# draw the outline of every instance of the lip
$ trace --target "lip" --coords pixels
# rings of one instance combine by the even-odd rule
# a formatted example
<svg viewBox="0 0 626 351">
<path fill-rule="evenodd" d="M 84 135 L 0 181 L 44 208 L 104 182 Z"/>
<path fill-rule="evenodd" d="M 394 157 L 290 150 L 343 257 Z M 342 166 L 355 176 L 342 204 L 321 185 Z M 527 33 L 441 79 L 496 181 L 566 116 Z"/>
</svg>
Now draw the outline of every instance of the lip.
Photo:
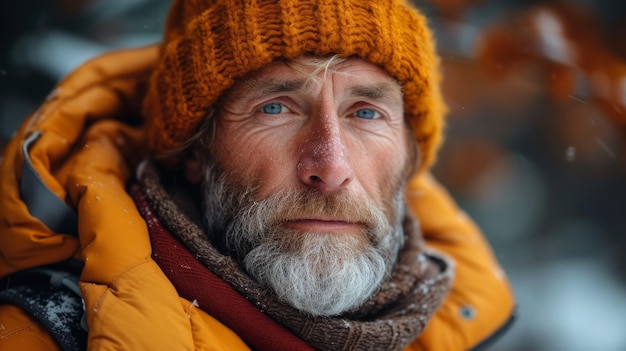
<svg viewBox="0 0 626 351">
<path fill-rule="evenodd" d="M 360 227 L 360 224 L 353 222 L 337 219 L 302 218 L 304 219 L 291 220 L 284 222 L 284 226 L 293 230 L 317 232 L 332 232 L 334 233 L 351 232 Z"/>
</svg>

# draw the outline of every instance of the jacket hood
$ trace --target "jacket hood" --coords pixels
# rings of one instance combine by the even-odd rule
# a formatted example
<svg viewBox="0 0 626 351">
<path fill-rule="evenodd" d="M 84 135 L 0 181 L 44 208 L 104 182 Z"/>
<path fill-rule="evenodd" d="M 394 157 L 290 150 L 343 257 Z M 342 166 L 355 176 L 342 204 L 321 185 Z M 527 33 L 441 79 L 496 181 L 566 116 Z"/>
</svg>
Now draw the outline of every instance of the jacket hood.
<svg viewBox="0 0 626 351">
<path fill-rule="evenodd" d="M 89 327 L 89 349 L 95 349 L 120 342 L 119 335 L 125 335 L 123 349 L 163 349 L 194 350 L 188 312 L 183 308 L 178 294 L 151 257 L 151 248 L 147 228 L 126 188 L 136 166 L 146 154 L 146 141 L 140 107 L 147 80 L 158 57 L 158 46 L 111 53 L 88 62 L 61 82 L 40 108 L 22 126 L 7 146 L 2 164 L 0 186 L 0 276 L 36 266 L 77 258 L 84 262 L 80 285 L 84 297 Z M 30 163 L 39 180 L 57 197 L 64 200 L 78 218 L 77 233 L 56 232 L 30 213 L 20 191 L 25 163 Z M 30 137 L 31 145 L 23 152 L 23 144 Z M 109 311 L 99 315 L 98 310 Z M 139 324 L 146 328 L 135 328 Z M 133 329 L 132 337 L 127 333 Z"/>
</svg>

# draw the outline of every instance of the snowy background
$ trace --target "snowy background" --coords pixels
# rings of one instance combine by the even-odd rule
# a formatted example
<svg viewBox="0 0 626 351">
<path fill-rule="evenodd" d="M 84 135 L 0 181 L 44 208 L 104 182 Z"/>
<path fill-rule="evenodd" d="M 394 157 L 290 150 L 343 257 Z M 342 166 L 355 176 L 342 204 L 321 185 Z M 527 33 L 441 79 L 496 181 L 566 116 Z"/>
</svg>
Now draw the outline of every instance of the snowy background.
<svg viewBox="0 0 626 351">
<path fill-rule="evenodd" d="M 447 140 L 434 172 L 449 189 L 461 205 L 482 227 L 509 276 L 519 301 L 518 322 L 491 350 L 580 351 L 626 351 L 626 255 L 626 207 L 621 203 L 626 196 L 625 128 L 626 124 L 626 1 L 545 1 L 417 0 L 436 30 L 444 77 L 444 92 L 450 109 Z M 0 16 L 0 149 L 26 115 L 33 111 L 60 78 L 86 59 L 112 49 L 136 46 L 159 41 L 169 0 L 23 0 L 1 2 Z"/>
</svg>

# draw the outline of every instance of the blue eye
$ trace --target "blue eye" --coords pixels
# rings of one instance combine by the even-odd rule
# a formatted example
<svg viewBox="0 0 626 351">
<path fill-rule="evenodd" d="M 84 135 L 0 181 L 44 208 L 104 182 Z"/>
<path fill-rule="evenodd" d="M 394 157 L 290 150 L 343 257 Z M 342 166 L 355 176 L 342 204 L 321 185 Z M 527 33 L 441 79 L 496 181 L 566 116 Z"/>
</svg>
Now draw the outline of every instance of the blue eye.
<svg viewBox="0 0 626 351">
<path fill-rule="evenodd" d="M 357 117 L 365 119 L 374 119 L 378 117 L 379 117 L 379 113 L 376 111 L 372 109 L 360 109 L 355 112 Z"/>
<path fill-rule="evenodd" d="M 279 114 L 284 112 L 284 105 L 275 102 L 273 103 L 269 103 L 263 106 L 262 107 L 262 112 L 268 114 Z"/>
</svg>

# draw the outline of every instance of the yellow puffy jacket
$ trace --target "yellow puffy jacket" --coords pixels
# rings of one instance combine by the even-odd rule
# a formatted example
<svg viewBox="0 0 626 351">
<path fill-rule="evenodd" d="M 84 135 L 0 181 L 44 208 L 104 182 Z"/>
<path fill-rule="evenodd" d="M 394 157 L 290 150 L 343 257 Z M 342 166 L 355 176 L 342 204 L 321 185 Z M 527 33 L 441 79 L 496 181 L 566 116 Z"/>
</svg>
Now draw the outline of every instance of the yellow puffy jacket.
<svg viewBox="0 0 626 351">
<path fill-rule="evenodd" d="M 244 350 L 249 348 L 237 335 L 217 320 L 178 295 L 174 287 L 151 257 L 151 247 L 147 228 L 126 188 L 138 163 L 146 154 L 146 140 L 140 116 L 142 98 L 148 78 L 158 58 L 158 46 L 151 46 L 111 53 L 90 61 L 63 80 L 36 112 L 26 120 L 6 148 L 0 173 L 0 278 L 25 269 L 75 258 L 85 262 L 79 285 L 84 298 L 89 328 L 88 350 Z M 420 221 L 428 246 L 450 256 L 456 263 L 453 288 L 422 334 L 406 350 L 468 350 L 488 340 L 513 317 L 514 299 L 510 286 L 481 233 L 429 174 L 425 173 L 415 177 L 408 185 L 407 194 L 411 207 Z M 78 237 L 54 231 L 30 213 L 20 193 L 25 140 L 35 132 L 42 133 L 26 151 L 40 180 L 60 199 L 64 200 L 78 214 Z M 8 304 L 0 306 L 0 350 L 54 350 L 60 348 L 45 329 L 19 308 Z"/>
</svg>

